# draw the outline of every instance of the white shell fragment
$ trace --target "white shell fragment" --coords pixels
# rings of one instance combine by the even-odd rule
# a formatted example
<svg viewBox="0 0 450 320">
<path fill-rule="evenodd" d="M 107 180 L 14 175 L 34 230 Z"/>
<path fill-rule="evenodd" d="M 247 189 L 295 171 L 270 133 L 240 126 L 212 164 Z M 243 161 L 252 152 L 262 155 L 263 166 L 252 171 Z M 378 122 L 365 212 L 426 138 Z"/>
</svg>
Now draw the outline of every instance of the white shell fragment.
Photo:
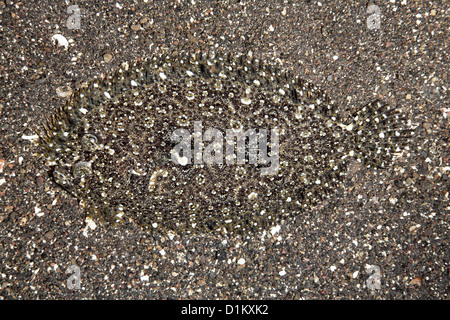
<svg viewBox="0 0 450 320">
<path fill-rule="evenodd" d="M 53 42 L 59 46 L 62 46 L 67 50 L 69 46 L 69 42 L 68 41 L 63 35 L 59 34 L 56 34 L 52 36 L 52 38 Z"/>
</svg>

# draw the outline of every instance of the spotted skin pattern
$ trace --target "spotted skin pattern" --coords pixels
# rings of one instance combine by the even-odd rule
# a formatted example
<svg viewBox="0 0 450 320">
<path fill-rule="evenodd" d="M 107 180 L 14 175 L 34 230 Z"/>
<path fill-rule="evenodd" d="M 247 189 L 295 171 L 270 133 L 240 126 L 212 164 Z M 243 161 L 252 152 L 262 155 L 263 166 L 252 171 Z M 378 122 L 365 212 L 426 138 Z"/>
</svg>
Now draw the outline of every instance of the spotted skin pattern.
<svg viewBox="0 0 450 320">
<path fill-rule="evenodd" d="M 87 214 L 105 222 L 116 223 L 128 219 L 149 230 L 158 232 L 171 230 L 183 233 L 244 233 L 264 230 L 280 221 L 310 209 L 331 194 L 343 180 L 350 162 L 357 161 L 367 166 L 383 168 L 392 160 L 392 153 L 407 142 L 409 132 L 401 112 L 377 101 L 362 107 L 344 120 L 339 113 L 336 105 L 322 90 L 298 77 L 244 55 L 217 56 L 212 53 L 187 53 L 177 56 L 160 56 L 129 64 L 103 78 L 91 81 L 87 87 L 75 91 L 71 98 L 50 118 L 39 132 L 41 147 L 51 169 L 50 173 L 56 183 L 79 199 Z M 185 129 L 192 133 L 196 121 L 201 123 L 203 132 L 212 127 L 224 134 L 232 129 L 278 130 L 278 154 L 278 167 L 274 174 L 261 174 L 268 164 L 250 163 L 248 150 L 243 164 L 229 162 L 223 159 L 222 163 L 196 163 L 191 159 L 182 165 L 171 159 L 171 152 L 177 143 L 172 136 L 175 129 Z M 211 142 L 204 139 L 201 151 Z M 270 142 L 266 150 L 270 155 L 272 150 Z"/>
</svg>

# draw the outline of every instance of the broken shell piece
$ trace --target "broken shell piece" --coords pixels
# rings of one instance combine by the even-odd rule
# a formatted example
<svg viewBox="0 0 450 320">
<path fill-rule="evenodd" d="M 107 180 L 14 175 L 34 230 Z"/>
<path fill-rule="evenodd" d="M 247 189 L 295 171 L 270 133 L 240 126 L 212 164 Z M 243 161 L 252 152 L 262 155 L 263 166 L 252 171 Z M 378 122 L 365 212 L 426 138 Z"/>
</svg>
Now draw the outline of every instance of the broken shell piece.
<svg viewBox="0 0 450 320">
<path fill-rule="evenodd" d="M 69 46 L 69 42 L 68 41 L 63 35 L 59 34 L 56 34 L 52 36 L 52 38 L 53 42 L 59 46 L 62 46 L 67 50 Z"/>
</svg>

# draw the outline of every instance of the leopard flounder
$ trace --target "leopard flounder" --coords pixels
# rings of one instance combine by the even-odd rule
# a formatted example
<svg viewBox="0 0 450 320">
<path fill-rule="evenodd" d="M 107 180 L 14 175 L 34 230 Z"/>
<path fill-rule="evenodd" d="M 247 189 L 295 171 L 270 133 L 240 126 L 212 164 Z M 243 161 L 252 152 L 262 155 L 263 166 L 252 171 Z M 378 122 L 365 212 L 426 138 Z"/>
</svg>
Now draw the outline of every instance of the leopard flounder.
<svg viewBox="0 0 450 320">
<path fill-rule="evenodd" d="M 365 105 L 344 120 L 333 101 L 320 89 L 296 76 L 242 54 L 219 56 L 210 52 L 160 56 L 128 64 L 103 78 L 91 81 L 87 87 L 76 90 L 66 104 L 47 120 L 39 134 L 41 146 L 51 168 L 50 173 L 56 183 L 80 200 L 88 215 L 106 222 L 132 221 L 152 231 L 243 233 L 263 230 L 290 216 L 294 216 L 314 206 L 332 193 L 343 180 L 350 161 L 357 161 L 367 166 L 385 167 L 392 159 L 392 154 L 406 142 L 410 132 L 400 111 L 378 101 Z M 272 165 L 266 161 L 252 161 L 252 136 L 243 137 L 247 147 L 242 159 L 223 158 L 227 146 L 236 146 L 237 140 L 222 142 L 226 132 L 242 132 L 273 133 L 263 151 L 277 161 L 275 171 L 263 174 Z M 181 142 L 174 137 L 174 131 L 190 132 L 186 145 L 196 150 L 194 159 L 177 154 L 179 161 L 173 161 L 174 150 Z M 206 161 L 207 149 L 216 161 Z M 214 128 L 215 139 L 205 133 Z"/>
</svg>

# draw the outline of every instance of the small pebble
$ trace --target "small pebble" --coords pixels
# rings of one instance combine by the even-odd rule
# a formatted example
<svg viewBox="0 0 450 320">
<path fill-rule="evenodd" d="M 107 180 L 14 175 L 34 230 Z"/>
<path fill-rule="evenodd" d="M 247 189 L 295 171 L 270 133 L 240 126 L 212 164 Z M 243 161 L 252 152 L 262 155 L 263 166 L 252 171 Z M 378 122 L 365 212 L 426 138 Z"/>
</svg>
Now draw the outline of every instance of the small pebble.
<svg viewBox="0 0 450 320">
<path fill-rule="evenodd" d="M 113 58 L 112 54 L 108 53 L 107 53 L 105 54 L 104 54 L 103 58 L 106 63 L 109 63 L 112 59 Z"/>
<path fill-rule="evenodd" d="M 140 24 L 133 24 L 132 26 L 131 24 L 131 29 L 134 31 L 139 31 L 141 27 Z"/>
<path fill-rule="evenodd" d="M 57 96 L 58 95 L 60 97 L 65 98 L 69 97 L 72 93 L 72 88 L 69 86 L 61 86 L 56 89 Z"/>
<path fill-rule="evenodd" d="M 410 286 L 415 285 L 420 287 L 421 285 L 421 278 L 419 277 L 415 277 L 417 278 L 412 279 L 409 283 Z"/>
</svg>

